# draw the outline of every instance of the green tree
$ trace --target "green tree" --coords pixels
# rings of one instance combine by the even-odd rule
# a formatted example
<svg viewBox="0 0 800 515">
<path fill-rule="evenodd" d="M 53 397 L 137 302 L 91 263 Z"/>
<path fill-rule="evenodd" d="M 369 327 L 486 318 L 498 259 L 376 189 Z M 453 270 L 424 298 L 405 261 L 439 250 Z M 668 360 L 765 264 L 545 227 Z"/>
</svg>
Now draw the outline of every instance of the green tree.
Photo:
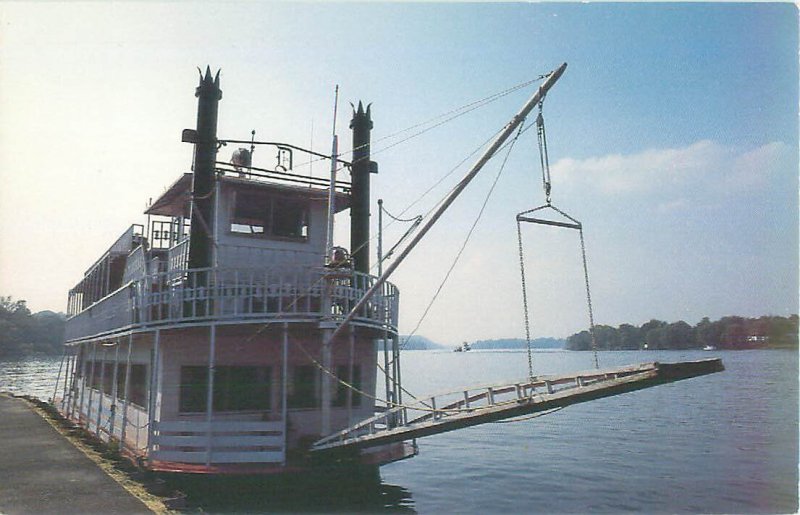
<svg viewBox="0 0 800 515">
<path fill-rule="evenodd" d="M 668 324 L 663 330 L 664 330 L 663 340 L 664 339 L 665 348 L 676 349 L 685 349 L 692 348 L 696 346 L 692 327 L 687 323 L 683 321 Z"/>
<path fill-rule="evenodd" d="M 15 300 L 9 296 L 0 296 L 0 357 L 15 357 L 38 353 L 57 353 L 61 352 L 65 319 L 63 314 L 48 311 L 32 314 L 24 300 Z"/>
<path fill-rule="evenodd" d="M 574 334 L 567 338 L 566 348 L 569 350 L 582 351 L 591 349 L 591 334 L 585 330 L 578 333 Z"/>
<path fill-rule="evenodd" d="M 640 349 L 643 343 L 639 328 L 629 324 L 621 324 L 618 330 L 619 344 L 619 348 L 625 350 L 636 350 Z"/>
</svg>

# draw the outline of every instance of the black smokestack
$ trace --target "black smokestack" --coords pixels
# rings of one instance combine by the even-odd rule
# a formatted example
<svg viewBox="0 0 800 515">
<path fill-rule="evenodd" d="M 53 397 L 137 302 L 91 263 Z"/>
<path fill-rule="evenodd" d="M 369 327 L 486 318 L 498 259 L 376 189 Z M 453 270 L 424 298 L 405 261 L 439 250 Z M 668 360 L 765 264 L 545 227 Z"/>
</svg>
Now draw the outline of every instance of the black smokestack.
<svg viewBox="0 0 800 515">
<path fill-rule="evenodd" d="M 370 233 L 369 227 L 370 209 L 370 172 L 374 165 L 370 162 L 370 132 L 373 127 L 369 104 L 365 110 L 359 100 L 358 108 L 354 110 L 350 126 L 352 130 L 352 143 L 353 147 L 351 173 L 351 207 L 350 211 L 351 221 L 351 251 L 355 270 L 364 273 L 369 273 L 370 267 L 369 245 Z"/>
<path fill-rule="evenodd" d="M 218 103 L 222 96 L 219 86 L 219 73 L 212 79 L 210 68 L 208 66 L 204 77 L 201 72 L 200 81 L 195 93 L 198 103 L 192 193 L 193 202 L 191 212 L 190 242 L 188 264 L 191 269 L 211 267 L 212 263 L 211 256 L 214 218 L 212 193 L 214 184 L 214 174 L 217 149 L 217 125 Z"/>
</svg>

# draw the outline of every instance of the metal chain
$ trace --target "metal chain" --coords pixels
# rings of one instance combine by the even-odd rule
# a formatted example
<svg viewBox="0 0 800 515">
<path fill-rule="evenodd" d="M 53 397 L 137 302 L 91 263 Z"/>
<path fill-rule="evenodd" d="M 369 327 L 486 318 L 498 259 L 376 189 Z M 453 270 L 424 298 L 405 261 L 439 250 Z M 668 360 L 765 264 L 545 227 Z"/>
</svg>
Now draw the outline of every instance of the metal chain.
<svg viewBox="0 0 800 515">
<path fill-rule="evenodd" d="M 591 298 L 589 282 L 587 261 L 585 248 L 585 244 L 582 225 L 579 230 L 582 257 L 585 280 L 587 301 L 590 327 L 591 346 L 593 353 L 595 368 L 598 369 L 599 365 L 596 341 L 595 331 L 592 302 Z"/>
<path fill-rule="evenodd" d="M 547 148 L 546 135 L 543 114 L 543 101 L 539 101 L 539 111 L 536 122 L 537 130 L 537 136 L 540 160 L 542 171 L 543 187 L 545 194 L 547 204 L 551 204 L 551 183 L 548 152 Z"/>
<path fill-rule="evenodd" d="M 531 344 L 530 331 L 529 310 L 528 306 L 526 281 L 524 267 L 524 259 L 520 219 L 517 220 L 518 245 L 523 299 L 524 317 L 526 336 L 526 340 L 528 367 L 529 377 L 533 380 L 533 370 Z"/>
</svg>

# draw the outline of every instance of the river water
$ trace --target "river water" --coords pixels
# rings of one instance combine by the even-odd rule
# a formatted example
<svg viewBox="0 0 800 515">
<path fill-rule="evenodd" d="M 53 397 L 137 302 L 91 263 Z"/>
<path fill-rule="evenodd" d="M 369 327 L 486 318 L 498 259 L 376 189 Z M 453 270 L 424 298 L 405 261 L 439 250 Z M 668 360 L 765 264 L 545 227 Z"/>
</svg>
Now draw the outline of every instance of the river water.
<svg viewBox="0 0 800 515">
<path fill-rule="evenodd" d="M 655 361 L 670 362 L 721 356 L 726 367 L 724 372 L 573 406 L 547 416 L 522 422 L 488 424 L 420 439 L 418 457 L 382 467 L 380 485 L 358 490 L 330 487 L 275 502 L 268 499 L 251 500 L 243 505 L 231 499 L 216 499 L 209 510 L 278 511 L 415 511 L 421 513 L 584 513 L 588 512 L 793 513 L 798 509 L 798 356 L 795 351 L 704 351 L 601 352 L 600 367 Z M 466 353 L 431 351 L 407 351 L 402 356 L 404 387 L 418 395 L 473 385 L 526 377 L 528 359 L 523 351 L 473 351 Z M 44 359 L 0 363 L 0 390 L 46 398 L 51 397 L 59 359 Z M 534 373 L 541 374 L 592 369 L 591 353 L 554 351 L 534 353 Z"/>
</svg>

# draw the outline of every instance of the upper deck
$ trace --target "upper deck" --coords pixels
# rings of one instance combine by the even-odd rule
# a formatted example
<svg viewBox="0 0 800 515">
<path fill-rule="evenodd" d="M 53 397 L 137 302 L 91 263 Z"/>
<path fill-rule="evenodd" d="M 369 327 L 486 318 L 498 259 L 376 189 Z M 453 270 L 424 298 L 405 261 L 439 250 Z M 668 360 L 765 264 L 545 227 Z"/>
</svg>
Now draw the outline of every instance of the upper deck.
<svg viewBox="0 0 800 515">
<path fill-rule="evenodd" d="M 256 269 L 252 268 L 176 270 L 148 275 L 128 282 L 115 291 L 71 316 L 67 321 L 65 338 L 68 343 L 112 335 L 117 332 L 171 326 L 178 324 L 218 322 L 226 323 L 273 322 L 333 322 L 343 317 L 375 282 L 376 277 L 345 269 L 285 265 Z M 393 284 L 386 283 L 381 293 L 363 308 L 354 320 L 355 324 L 396 332 L 399 292 Z"/>
<path fill-rule="evenodd" d="M 326 236 L 330 179 L 295 173 L 281 153 L 275 170 L 215 162 L 212 191 L 213 205 L 211 220 L 202 221 L 203 227 L 191 227 L 193 174 L 182 174 L 146 211 L 148 224 L 131 226 L 100 258 L 69 293 L 66 341 L 72 342 L 101 337 L 123 331 L 190 323 L 276 321 L 332 322 L 346 314 L 378 278 L 353 270 L 348 259 L 334 267 L 326 266 L 331 259 L 326 255 Z M 356 317 L 355 323 L 396 332 L 398 291 L 389 283 Z M 211 267 L 189 268 L 191 232 L 194 228 L 210 235 Z M 337 181 L 334 186 L 335 213 L 350 208 L 350 183 Z"/>
</svg>

